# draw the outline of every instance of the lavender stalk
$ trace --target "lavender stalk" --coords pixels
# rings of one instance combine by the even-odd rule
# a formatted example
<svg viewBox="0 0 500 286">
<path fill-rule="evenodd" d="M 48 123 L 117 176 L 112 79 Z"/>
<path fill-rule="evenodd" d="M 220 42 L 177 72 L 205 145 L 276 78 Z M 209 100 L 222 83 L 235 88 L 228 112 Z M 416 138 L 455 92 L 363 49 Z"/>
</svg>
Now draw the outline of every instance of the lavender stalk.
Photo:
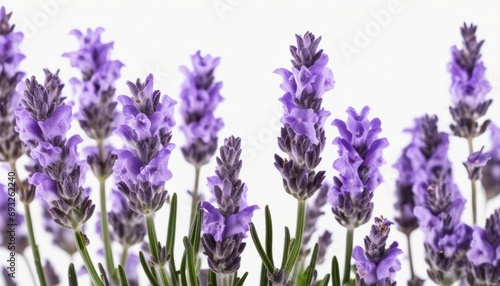
<svg viewBox="0 0 500 286">
<path fill-rule="evenodd" d="M 484 40 L 477 42 L 476 35 L 477 26 L 471 24 L 468 26 L 464 23 L 461 32 L 463 39 L 463 49 L 459 50 L 456 46 L 451 47 L 452 59 L 448 65 L 448 69 L 452 76 L 452 84 L 450 88 L 453 106 L 449 108 L 455 123 L 450 125 L 451 130 L 455 136 L 466 138 L 469 148 L 469 155 L 474 152 L 473 139 L 485 132 L 490 120 L 486 120 L 479 126 L 478 119 L 484 116 L 492 102 L 492 99 L 486 100 L 486 96 L 491 90 L 491 85 L 485 77 L 485 73 L 486 69 L 481 59 L 481 50 Z M 471 178 L 471 196 L 473 224 L 477 224 L 477 194 L 476 180 Z"/>
</svg>

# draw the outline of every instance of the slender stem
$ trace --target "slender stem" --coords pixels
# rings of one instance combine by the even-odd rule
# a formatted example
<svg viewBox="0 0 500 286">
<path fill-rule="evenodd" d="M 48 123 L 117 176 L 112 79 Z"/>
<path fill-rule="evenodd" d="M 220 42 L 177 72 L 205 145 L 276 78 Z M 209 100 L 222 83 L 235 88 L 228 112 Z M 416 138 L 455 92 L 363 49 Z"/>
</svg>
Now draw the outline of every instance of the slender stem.
<svg viewBox="0 0 500 286">
<path fill-rule="evenodd" d="M 86 267 L 90 277 L 95 286 L 104 286 L 104 284 L 101 280 L 100 277 L 95 268 L 88 252 L 86 248 L 84 239 L 81 232 L 79 231 L 74 231 L 75 242 L 78 250 Z"/>
<path fill-rule="evenodd" d="M 158 260 L 160 259 L 160 255 L 158 247 L 158 242 L 155 225 L 154 220 L 154 215 L 150 215 L 146 217 L 146 220 L 150 251 L 152 255 Z M 160 266 L 162 267 L 158 267 L 160 271 L 160 276 L 162 281 L 162 285 L 169 285 L 166 270 L 164 266 Z"/>
<path fill-rule="evenodd" d="M 29 271 L 31 277 L 33 281 L 34 286 L 35 285 L 37 284 L 36 281 L 37 281 L 33 273 L 32 267 L 31 266 L 28 260 L 24 254 L 20 255 L 22 256 L 26 264 Z"/>
<path fill-rule="evenodd" d="M 345 263 L 344 272 L 343 285 L 348 285 L 350 279 L 351 265 L 351 260 L 353 245 L 354 229 L 349 229 L 347 230 L 346 241 Z"/>
<path fill-rule="evenodd" d="M 233 284 L 234 273 L 230 274 L 218 274 L 220 273 L 216 274 L 217 284 L 217 286 L 232 286 Z"/>
<path fill-rule="evenodd" d="M 125 267 L 128 255 L 128 252 L 129 246 L 127 245 L 123 247 L 123 250 L 120 262 L 120 266 L 121 264 L 124 269 Z"/>
<path fill-rule="evenodd" d="M 36 242 L 34 233 L 32 220 L 30 208 L 30 205 L 25 203 L 24 205 L 25 211 L 26 222 L 28 230 L 28 233 L 29 243 L 31 247 L 34 259 L 34 261 L 39 281 L 41 286 L 43 286 L 47 285 L 43 269 L 41 262 L 40 254 Z"/>
<path fill-rule="evenodd" d="M 411 279 L 409 280 L 413 281 L 415 276 L 414 273 L 414 269 L 412 255 L 411 238 L 410 239 L 411 233 L 407 234 L 408 252 L 408 257 L 410 265 Z"/>
<path fill-rule="evenodd" d="M 301 247 L 305 223 L 306 201 L 299 200 L 298 203 L 297 219 L 296 228 L 296 233 L 293 247 L 290 254 L 287 262 L 285 266 L 285 275 L 288 277 L 295 265 L 299 255 Z"/>
<path fill-rule="evenodd" d="M 195 166 L 195 171 L 194 188 L 192 194 L 191 214 L 190 215 L 190 225 L 193 221 L 194 219 L 194 217 L 197 211 L 198 197 L 199 179 L 200 175 L 200 171 L 201 167 L 199 166 Z"/>
<path fill-rule="evenodd" d="M 476 225 L 477 223 L 477 195 L 476 180 L 471 180 L 471 188 L 472 192 L 471 196 L 472 196 L 471 200 L 472 204 L 472 208 L 473 224 Z M 473 138 L 469 136 L 467 138 L 469 149 L 469 154 L 472 154 L 473 152 Z"/>
</svg>

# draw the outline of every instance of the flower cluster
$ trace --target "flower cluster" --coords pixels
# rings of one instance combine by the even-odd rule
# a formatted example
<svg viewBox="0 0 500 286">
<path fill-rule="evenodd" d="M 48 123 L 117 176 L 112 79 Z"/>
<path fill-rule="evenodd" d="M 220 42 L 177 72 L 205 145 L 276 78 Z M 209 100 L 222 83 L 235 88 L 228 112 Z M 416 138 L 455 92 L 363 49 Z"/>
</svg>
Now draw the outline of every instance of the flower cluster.
<svg viewBox="0 0 500 286">
<path fill-rule="evenodd" d="M 70 128 L 72 113 L 72 107 L 63 103 L 62 91 L 63 85 L 57 73 L 53 74 L 46 69 L 46 81 L 44 85 L 39 84 L 34 77 L 26 80 L 26 87 L 22 101 L 23 108 L 16 110 L 16 131 L 19 132 L 19 137 L 29 148 L 31 157 L 43 168 L 43 172 L 38 172 L 29 177 L 29 182 L 36 187 L 36 195 L 46 201 L 50 207 L 49 212 L 57 223 L 65 228 L 80 231 L 83 224 L 90 218 L 93 213 L 95 206 L 89 198 L 88 191 L 83 189 L 86 169 L 86 164 L 80 160 L 77 150 L 77 145 L 83 141 L 79 135 L 74 135 L 66 140 L 66 134 Z"/>
<path fill-rule="evenodd" d="M 216 176 L 209 179 L 213 184 L 213 188 L 212 192 L 216 198 L 217 208 L 209 202 L 203 201 L 201 207 L 204 212 L 202 230 L 203 230 L 202 241 L 204 253 L 208 258 L 208 264 L 211 270 L 215 273 L 224 275 L 233 273 L 239 269 L 241 257 L 240 256 L 244 249 L 246 244 L 242 241 L 249 229 L 249 225 L 254 211 L 260 208 L 256 205 L 248 206 L 246 195 L 246 186 L 239 178 L 239 174 L 242 166 L 242 162 L 240 158 L 241 152 L 241 139 L 232 136 L 224 140 L 224 145 L 220 147 L 220 157 L 217 158 Z"/>
<path fill-rule="evenodd" d="M 381 218 L 375 217 L 375 222 L 372 226 L 369 235 L 364 238 L 364 249 L 360 246 L 356 246 L 353 250 L 352 257 L 355 259 L 356 271 L 358 277 L 356 285 L 361 286 L 380 286 L 385 285 L 396 286 L 395 273 L 401 269 L 401 264 L 397 255 L 403 254 L 402 250 L 398 248 L 398 244 L 395 240 L 387 249 L 386 244 L 390 230 L 390 227 L 393 223 L 385 218 Z"/>
<path fill-rule="evenodd" d="M 478 128 L 478 124 L 477 120 L 485 115 L 493 100 L 486 100 L 486 96 L 491 90 L 491 85 L 485 77 L 486 68 L 481 60 L 481 55 L 480 51 L 483 44 L 484 40 L 477 42 L 476 35 L 477 26 L 472 24 L 468 26 L 464 23 L 461 32 L 463 39 L 463 49 L 459 50 L 456 46 L 451 47 L 452 59 L 448 65 L 448 69 L 452 76 L 452 83 L 450 89 L 453 105 L 450 109 L 451 114 L 455 123 L 451 125 L 451 129 L 456 136 L 468 138 L 473 138 L 483 133 L 489 124 L 489 120 L 487 120 Z"/>
<path fill-rule="evenodd" d="M 346 122 L 336 118 L 331 124 L 338 128 L 340 135 L 333 140 L 333 143 L 339 147 L 339 158 L 334 161 L 333 166 L 339 173 L 339 177 L 334 177 L 334 183 L 329 194 L 329 201 L 336 219 L 340 224 L 348 229 L 352 230 L 366 223 L 371 217 L 373 209 L 373 204 L 372 200 L 374 191 L 381 183 L 383 179 L 378 168 L 385 162 L 382 157 L 382 152 L 389 144 L 386 138 L 378 138 L 378 135 L 381 131 L 381 121 L 377 118 L 370 120 L 368 119 L 369 107 L 365 106 L 359 114 L 355 109 L 351 107 L 347 110 L 348 118 Z"/>
<path fill-rule="evenodd" d="M 132 95 L 128 96 L 122 95 L 118 97 L 118 101 L 122 104 L 125 123 L 119 126 L 114 132 L 127 143 L 127 148 L 115 151 L 118 157 L 113 168 L 114 173 L 119 179 L 118 188 L 126 198 L 132 210 L 145 216 L 150 216 L 163 206 L 168 192 L 164 188 L 164 183 L 172 177 L 171 171 L 167 169 L 169 157 L 175 145 L 170 143 L 171 131 L 175 124 L 173 116 L 175 101 L 166 95 L 161 96 L 161 92 L 153 89 L 153 75 L 149 74 L 143 84 L 138 78 L 136 83 L 128 81 L 127 84 Z"/>
<path fill-rule="evenodd" d="M 467 253 L 467 257 L 469 262 L 467 268 L 467 280 L 470 285 L 500 285 L 500 209 L 497 209 L 486 221 L 485 229 L 475 226 L 472 236 L 472 240 L 470 244 L 470 249 Z"/>
<path fill-rule="evenodd" d="M 325 133 L 323 127 L 326 120 L 330 113 L 321 107 L 323 94 L 334 87 L 333 72 L 326 66 L 328 62 L 328 56 L 321 50 L 317 51 L 321 38 L 316 38 L 312 33 L 308 32 L 303 36 L 296 35 L 297 46 L 290 46 L 293 67 L 291 71 L 281 68 L 274 71 L 283 77 L 282 89 L 286 92 L 279 100 L 283 103 L 284 113 L 281 120 L 284 125 L 281 129 L 281 135 L 278 139 L 278 144 L 281 150 L 287 154 L 289 158 L 283 158 L 275 154 L 275 166 L 281 174 L 285 191 L 299 200 L 305 200 L 310 197 L 320 188 L 325 175 L 324 171 L 315 172 L 314 168 L 318 166 L 321 160 L 320 155 L 325 145 Z"/>
<path fill-rule="evenodd" d="M 144 217 L 138 213 L 131 210 L 128 205 L 127 201 L 123 195 L 119 191 L 113 190 L 111 193 L 113 204 L 110 212 L 108 212 L 109 223 L 113 230 L 112 235 L 113 239 L 121 244 L 126 250 L 129 247 L 139 243 L 143 241 L 146 234 L 146 225 Z"/>
<path fill-rule="evenodd" d="M 484 188 L 486 196 L 487 201 L 489 201 L 496 197 L 500 194 L 500 128 L 494 124 L 490 122 L 489 129 L 491 133 L 491 137 L 490 141 L 492 145 L 489 153 L 491 157 L 483 168 L 481 182 Z"/>
<path fill-rule="evenodd" d="M 471 228 L 460 221 L 465 205 L 465 200 L 461 195 L 457 187 L 453 181 L 451 165 L 447 155 L 449 144 L 448 135 L 443 132 L 438 132 L 436 116 L 426 116 L 415 119 L 416 125 L 413 131 L 413 143 L 416 148 L 414 154 L 414 160 L 418 162 L 419 169 L 414 171 L 414 183 L 413 190 L 416 203 L 414 214 L 417 218 L 420 227 L 425 235 L 426 262 L 429 264 L 428 275 L 436 284 L 449 285 L 461 279 L 464 273 L 466 262 L 466 254 L 471 238 Z"/>
<path fill-rule="evenodd" d="M 214 58 L 210 55 L 202 56 L 200 50 L 190 57 L 194 68 L 191 72 L 187 67 L 183 66 L 179 69 L 184 73 L 186 77 L 181 89 L 180 97 L 181 101 L 180 109 L 185 124 L 180 127 L 186 138 L 186 144 L 181 149 L 186 161 L 197 167 L 207 164 L 217 149 L 217 132 L 222 129 L 224 125 L 221 118 L 215 118 L 214 113 L 215 109 L 223 99 L 219 92 L 222 87 L 222 82 L 214 82 L 214 69 L 219 65 L 220 61 L 219 57 Z"/>
<path fill-rule="evenodd" d="M 23 34 L 20 32 L 14 32 L 14 26 L 9 23 L 12 13 L 6 13 L 6 9 L 2 6 L 0 9 L 0 162 L 13 162 L 24 154 L 24 146 L 20 140 L 18 135 L 15 131 L 15 119 L 14 110 L 19 107 L 21 94 L 16 91 L 16 85 L 21 81 L 25 74 L 17 70 L 19 65 L 25 57 L 19 50 L 19 45 L 23 39 Z"/>
</svg>

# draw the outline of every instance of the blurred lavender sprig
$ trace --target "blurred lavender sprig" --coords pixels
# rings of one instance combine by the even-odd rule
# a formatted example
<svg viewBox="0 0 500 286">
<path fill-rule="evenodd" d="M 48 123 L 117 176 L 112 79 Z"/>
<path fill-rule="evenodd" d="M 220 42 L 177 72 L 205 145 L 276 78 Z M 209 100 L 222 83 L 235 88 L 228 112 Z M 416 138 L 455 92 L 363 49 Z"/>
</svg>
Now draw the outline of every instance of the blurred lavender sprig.
<svg viewBox="0 0 500 286">
<path fill-rule="evenodd" d="M 489 129 L 491 134 L 490 139 L 491 145 L 489 153 L 491 155 L 491 159 L 487 162 L 483 169 L 482 174 L 481 183 L 485 191 L 487 201 L 491 201 L 493 198 L 497 197 L 500 193 L 500 128 L 496 125 L 490 122 Z"/>
</svg>

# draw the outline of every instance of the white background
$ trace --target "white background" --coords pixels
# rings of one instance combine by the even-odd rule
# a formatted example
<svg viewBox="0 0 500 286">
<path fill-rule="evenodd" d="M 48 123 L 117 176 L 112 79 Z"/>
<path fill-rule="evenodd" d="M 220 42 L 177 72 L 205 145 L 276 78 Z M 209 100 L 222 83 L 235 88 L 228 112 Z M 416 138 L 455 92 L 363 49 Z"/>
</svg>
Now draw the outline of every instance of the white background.
<svg viewBox="0 0 500 286">
<path fill-rule="evenodd" d="M 263 237 L 264 205 L 269 204 L 274 220 L 275 260 L 281 260 L 283 226 L 295 229 L 296 201 L 283 191 L 280 175 L 273 165 L 273 154 L 280 153 L 275 139 L 278 135 L 281 105 L 278 99 L 284 92 L 278 87 L 282 79 L 272 71 L 280 67 L 291 68 L 289 46 L 295 43 L 294 35 L 310 31 L 323 38 L 320 46 L 330 58 L 329 66 L 335 75 L 335 88 L 324 95 L 323 106 L 332 113 L 329 123 L 335 118 L 346 119 L 345 111 L 350 105 L 359 110 L 366 104 L 371 108 L 370 117 L 380 117 L 383 130 L 380 135 L 388 138 L 390 145 L 384 152 L 386 163 L 382 169 L 385 181 L 375 192 L 375 215 L 393 218 L 394 184 L 398 173 L 391 167 L 410 138 L 402 130 L 413 125 L 413 118 L 427 114 L 438 114 L 440 130 L 449 132 L 450 76 L 446 69 L 452 44 L 462 45 L 459 30 L 464 22 L 478 24 L 478 39 L 486 39 L 483 50 L 483 58 L 493 89 L 489 96 L 495 100 L 486 116 L 500 124 L 500 106 L 498 102 L 500 78 L 500 1 L 305 1 L 225 0 L 143 1 L 131 0 L 109 1 L 46 0 L 34 1 L 2 0 L 8 11 L 13 11 L 12 23 L 27 36 L 20 48 L 26 56 L 20 67 L 29 76 L 43 77 L 43 68 L 60 69 L 60 75 L 65 82 L 80 73 L 61 54 L 78 48 L 76 37 L 67 35 L 70 30 L 104 27 L 103 42 L 114 41 L 115 47 L 111 55 L 125 64 L 116 86 L 118 94 L 129 94 L 124 82 L 138 78 L 144 79 L 149 72 L 155 73 L 155 87 L 178 101 L 183 76 L 177 67 L 190 64 L 190 56 L 198 50 L 221 57 L 221 63 L 214 75 L 224 83 L 221 93 L 225 99 L 216 111 L 216 116 L 224 118 L 225 126 L 220 133 L 220 140 L 231 135 L 242 137 L 244 146 L 243 167 L 241 178 L 249 186 L 248 202 L 259 204 L 261 208 L 254 216 L 254 222 Z M 171 140 L 178 145 L 168 164 L 175 176 L 166 184 L 167 190 L 178 193 L 180 201 L 177 242 L 177 261 L 181 252 L 181 238 L 185 235 L 190 203 L 185 191 L 193 186 L 194 169 L 183 159 L 180 149 L 185 140 L 177 127 Z M 64 280 L 70 259 L 61 251 L 52 247 L 41 226 L 39 207 L 35 203 L 33 218 L 42 257 L 50 259 Z M 470 199 L 470 184 L 461 162 L 465 161 L 468 151 L 465 139 L 451 137 L 450 157 L 454 164 L 454 175 L 465 198 Z M 343 270 L 345 230 L 335 220 L 328 206 L 318 223 L 320 230 L 333 230 L 333 244 L 328 251 L 329 257 L 337 255 Z M 249 237 L 240 272 L 251 271 L 246 285 L 257 285 L 261 262 Z M 422 234 L 417 229 L 412 236 L 413 241 L 415 272 L 426 278 L 426 265 L 423 259 Z M 323 154 L 321 169 L 326 170 L 328 182 L 336 174 L 331 165 L 337 157 L 337 148 L 328 144 Z M 479 218 L 481 222 L 500 204 L 498 199 L 484 207 L 484 195 L 480 186 L 479 199 Z M 19 285 L 32 285 L 25 264 L 19 260 L 17 267 Z M 165 236 L 167 206 L 156 216 L 160 239 Z M 92 231 L 97 215 L 89 224 L 90 249 L 93 254 L 99 247 L 101 241 Z M 409 274 L 406 256 L 401 256 L 403 269 L 397 275 L 398 284 L 405 285 Z M 367 224 L 355 230 L 355 245 L 361 245 L 371 226 Z M 405 253 L 408 246 L 403 235 L 393 227 L 389 241 L 398 240 Z M 336 128 L 328 124 L 325 128 L 328 142 L 338 135 Z M 202 171 L 202 179 L 214 174 L 214 159 Z M 489 146 L 489 133 L 475 140 L 476 149 L 483 145 Z M 88 184 L 94 188 L 93 196 L 98 204 L 98 189 L 90 172 Z M 329 260 L 319 269 L 319 277 L 323 276 L 330 270 Z M 462 220 L 471 223 L 471 210 L 468 204 Z M 63 94 L 72 99 L 71 87 L 67 84 Z M 75 121 L 73 132 L 81 132 Z M 176 113 L 178 125 L 182 122 L 180 114 Z M 74 262 L 80 266 L 80 257 L 74 257 Z M 206 190 L 204 179 L 200 185 Z M 31 259 L 29 248 L 25 254 Z"/>
</svg>

